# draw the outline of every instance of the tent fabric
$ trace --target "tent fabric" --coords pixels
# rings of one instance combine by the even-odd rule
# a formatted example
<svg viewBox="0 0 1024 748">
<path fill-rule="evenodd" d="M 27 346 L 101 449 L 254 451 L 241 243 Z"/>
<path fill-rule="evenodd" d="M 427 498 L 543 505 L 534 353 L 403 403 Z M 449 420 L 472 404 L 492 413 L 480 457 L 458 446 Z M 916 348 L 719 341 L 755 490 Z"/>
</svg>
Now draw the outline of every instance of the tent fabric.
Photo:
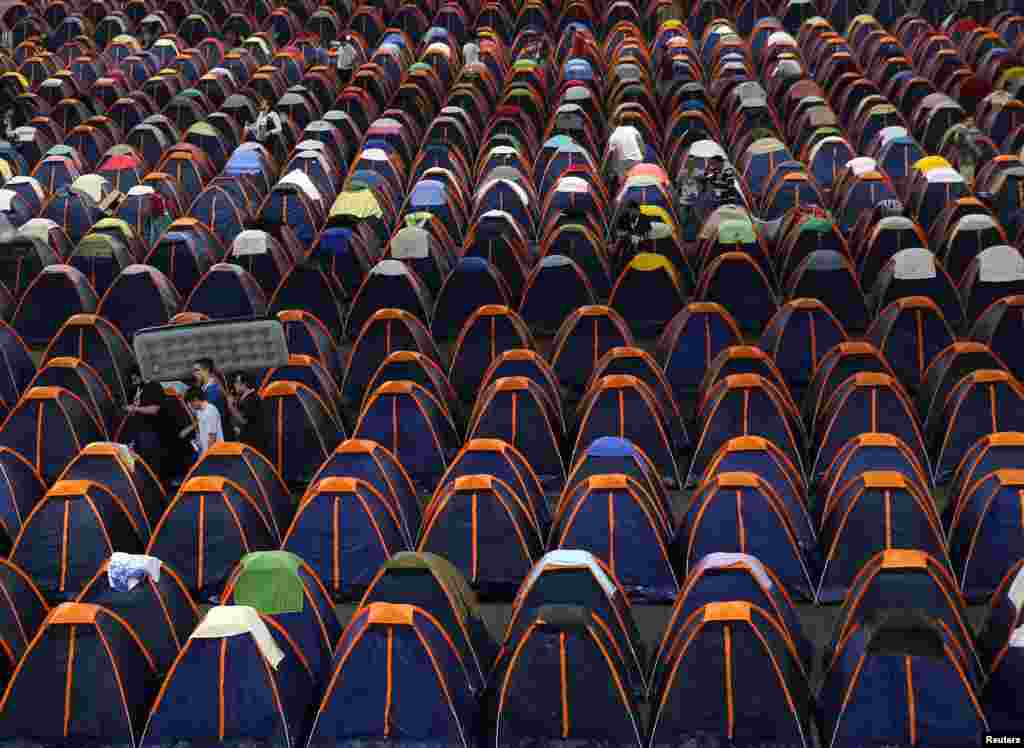
<svg viewBox="0 0 1024 748">
<path fill-rule="evenodd" d="M 532 350 L 536 347 L 525 321 L 509 306 L 488 304 L 479 307 L 464 321 L 454 345 L 449 373 L 451 383 L 463 400 L 470 401 L 475 398 L 490 364 L 505 351 L 521 349 Z"/>
<path fill-rule="evenodd" d="M 167 676 L 152 708 L 141 740 L 146 744 L 161 744 L 171 740 L 201 741 L 248 739 L 289 744 L 300 729 L 314 692 L 312 678 L 291 646 L 277 644 L 269 631 L 273 628 L 251 608 L 243 606 L 219 606 L 211 609 L 184 645 Z"/>
<path fill-rule="evenodd" d="M 835 626 L 832 641 L 837 647 L 859 623 L 873 619 L 892 606 L 892 601 L 896 600 L 943 623 L 967 656 L 969 669 L 979 678 L 983 677 L 982 664 L 975 654 L 974 637 L 966 621 L 966 605 L 956 580 L 943 562 L 920 551 L 890 549 L 878 553 L 863 566 L 854 583 L 841 610 Z"/>
<path fill-rule="evenodd" d="M 145 462 L 128 446 L 103 442 L 86 444 L 60 475 L 62 480 L 91 480 L 104 486 L 116 496 L 135 520 L 144 541 L 148 540 L 152 528 L 159 519 L 166 505 L 165 493 L 159 479 Z"/>
<path fill-rule="evenodd" d="M 354 438 L 374 441 L 387 447 L 401 462 L 414 482 L 432 491 L 457 450 L 458 437 L 448 409 L 424 388 L 410 381 L 384 382 L 368 396 L 353 434 Z"/>
<path fill-rule="evenodd" d="M 279 475 L 288 483 L 306 483 L 344 436 L 342 428 L 329 408 L 312 389 L 298 382 L 278 381 L 269 383 L 259 391 L 267 419 L 270 448 L 267 457 Z"/>
<path fill-rule="evenodd" d="M 282 543 L 282 549 L 298 556 L 308 562 L 334 599 L 355 599 L 363 593 L 381 564 L 397 552 L 410 549 L 404 535 L 397 510 L 390 501 L 368 482 L 348 477 L 327 477 L 312 485 L 303 498 Z"/>
<path fill-rule="evenodd" d="M 395 350 L 416 351 L 428 356 L 438 363 L 443 360 L 424 322 L 411 313 L 397 308 L 387 307 L 376 312 L 365 322 L 359 331 L 351 350 L 341 387 L 344 400 L 350 407 L 357 407 L 365 401 L 366 388 L 383 361 Z"/>
<path fill-rule="evenodd" d="M 440 744 L 467 747 L 474 741 L 477 690 L 470 676 L 466 651 L 453 641 L 437 619 L 424 609 L 414 605 L 374 602 L 358 610 L 336 647 L 336 654 L 323 696 L 315 711 L 308 745 L 321 747 L 350 743 L 369 735 L 385 734 L 389 731 L 388 720 L 393 719 L 403 726 L 403 738 L 425 744 Z M 415 694 L 415 698 L 403 698 L 406 693 Z M 366 688 L 371 681 L 376 687 Z"/>
<path fill-rule="evenodd" d="M 73 600 L 92 577 L 96 567 L 116 550 L 132 553 L 143 550 L 142 536 L 130 513 L 117 496 L 99 484 L 84 480 L 58 480 L 28 517 L 12 548 L 11 560 L 22 568 L 35 580 L 43 594 L 53 601 Z M 61 531 L 67 521 L 68 532 Z"/>
<path fill-rule="evenodd" d="M 127 402 L 128 383 L 127 378 L 128 370 L 135 362 L 131 346 L 117 328 L 108 320 L 97 315 L 85 314 L 75 314 L 68 318 L 58 332 L 51 340 L 43 356 L 43 361 L 60 355 L 80 359 L 99 373 L 113 394 L 116 402 L 121 403 Z"/>
<path fill-rule="evenodd" d="M 43 744 L 69 739 L 78 740 L 108 739 L 132 745 L 141 735 L 147 703 L 156 692 L 158 681 L 151 655 L 141 643 L 130 624 L 113 612 L 93 604 L 66 602 L 53 609 L 44 622 L 37 637 L 27 650 L 16 675 L 10 683 L 0 708 L 0 730 L 8 740 L 17 736 Z M 41 721 L 31 719 L 31 711 L 47 701 L 52 714 L 63 718 Z M 41 688 L 41 684 L 53 676 L 68 684 L 67 689 Z"/>
<path fill-rule="evenodd" d="M 590 375 L 600 359 L 611 348 L 635 345 L 634 336 L 626 322 L 617 311 L 605 306 L 584 306 L 577 309 L 562 322 L 553 345 L 552 367 L 561 384 L 573 391 L 582 393 L 590 379 Z"/>
<path fill-rule="evenodd" d="M 12 326 L 28 344 L 38 346 L 48 343 L 56 334 L 69 316 L 77 314 L 93 314 L 98 307 L 98 296 L 86 276 L 78 269 L 70 265 L 53 264 L 43 269 L 26 289 L 13 316 Z M 42 315 L 39 310 L 49 310 Z"/>
<path fill-rule="evenodd" d="M 482 618 L 477 595 L 461 572 L 445 558 L 432 553 L 403 551 L 396 554 L 380 567 L 359 604 L 361 610 L 374 603 L 384 603 L 414 605 L 431 614 L 451 637 L 461 637 L 473 662 L 474 681 L 483 689 L 488 680 L 491 666 L 497 654 L 497 647 Z"/>
<path fill-rule="evenodd" d="M 537 610 L 498 676 L 498 707 L 495 726 L 495 744 L 504 747 L 544 739 L 553 734 L 563 734 L 566 740 L 584 740 L 599 734 L 609 746 L 641 746 L 642 740 L 636 701 L 626 687 L 626 664 L 615 648 L 605 626 L 594 610 L 572 605 L 549 605 Z M 584 689 L 578 676 L 583 673 L 594 673 Z M 550 704 L 539 711 L 537 704 Z"/>
<path fill-rule="evenodd" d="M 310 667 L 314 681 L 319 682 L 329 667 L 333 653 L 333 646 L 342 631 L 328 592 L 312 567 L 299 557 L 285 551 L 258 551 L 243 557 L 225 588 L 224 598 L 238 605 L 251 607 L 281 627 L 280 638 L 290 638 L 296 645 Z"/>
<path fill-rule="evenodd" d="M 0 427 L 0 445 L 9 448 L 25 457 L 48 483 L 55 480 L 84 444 L 107 440 L 103 425 L 82 400 L 68 390 L 60 387 L 37 387 L 29 390 Z"/>
<path fill-rule="evenodd" d="M 963 657 L 946 628 L 925 615 L 895 611 L 885 616 L 857 627 L 834 657 L 827 672 L 822 693 L 823 734 L 831 736 L 833 746 L 853 746 L 866 738 L 882 742 L 903 739 L 912 720 L 920 740 L 969 742 L 978 740 L 988 727 L 979 700 L 979 687 L 965 666 Z M 941 704 L 941 712 L 934 711 Z"/>
<path fill-rule="evenodd" d="M 711 736 L 797 748 L 811 745 L 812 699 L 809 683 L 790 633 L 770 612 L 747 601 L 711 602 L 698 609 L 683 623 L 671 649 L 664 650 L 655 667 L 654 691 L 657 701 L 652 739 L 659 744 L 677 743 Z M 719 668 L 723 659 L 731 663 L 724 671 Z M 717 687 L 711 686 L 717 677 L 725 681 Z M 685 676 L 701 673 L 699 679 Z M 724 689 L 727 699 L 720 698 Z"/>
<path fill-rule="evenodd" d="M 676 540 L 685 569 L 689 571 L 707 555 L 714 552 L 747 553 L 756 557 L 776 572 L 790 594 L 806 599 L 813 595 L 813 586 L 818 574 L 816 549 L 797 508 L 787 505 L 774 489 L 755 473 L 733 472 L 710 475 L 692 496 L 676 535 Z M 763 531 L 754 536 L 746 533 L 748 512 L 758 514 Z"/>
<path fill-rule="evenodd" d="M 785 586 L 772 569 L 753 555 L 743 553 L 715 552 L 707 555 L 692 567 L 682 585 L 661 639 L 653 656 L 653 662 L 663 662 L 672 650 L 684 625 L 696 611 L 708 604 L 741 600 L 769 612 L 780 621 L 791 637 L 805 670 L 810 672 L 814 652 L 811 642 L 804 634 L 792 599 Z"/>
<path fill-rule="evenodd" d="M 678 582 L 671 559 L 672 529 L 665 508 L 657 504 L 640 483 L 625 475 L 613 474 L 591 477 L 567 489 L 560 499 L 555 514 L 549 546 L 553 549 L 576 549 L 587 550 L 604 563 L 634 599 L 661 601 L 672 599 L 678 590 Z M 646 539 L 636 546 L 636 553 L 624 555 L 615 552 L 627 536 Z"/>
<path fill-rule="evenodd" d="M 741 332 L 729 313 L 720 305 L 704 302 L 692 302 L 665 327 L 659 342 L 659 352 L 665 375 L 672 387 L 677 401 L 681 403 L 690 400 L 697 389 L 705 371 L 721 350 L 742 343 Z M 695 351 L 701 351 L 700 358 L 693 355 Z"/>
<path fill-rule="evenodd" d="M 1019 544 L 1020 524 L 1013 514 L 1019 506 L 1024 477 L 1018 469 L 1001 469 L 984 476 L 971 485 L 957 501 L 956 510 L 949 525 L 950 555 L 965 597 L 972 601 L 988 599 L 997 589 L 1013 563 L 1014 549 Z"/>
<path fill-rule="evenodd" d="M 242 556 L 255 550 L 268 550 L 277 545 L 268 519 L 255 499 L 236 483 L 224 478 L 195 477 L 185 482 L 160 519 L 145 552 L 160 558 L 178 573 L 190 592 L 198 600 L 208 600 L 220 594 L 229 576 Z"/>
<path fill-rule="evenodd" d="M 562 455 L 565 433 L 564 425 L 545 392 L 538 384 L 524 377 L 508 377 L 495 380 L 478 396 L 468 433 L 470 439 L 497 439 L 505 441 L 521 452 L 542 482 L 555 488 L 561 487 L 565 478 L 565 467 Z"/>
<path fill-rule="evenodd" d="M 0 587 L 3 591 L 3 605 L 0 609 L 0 638 L 3 642 L 4 657 L 0 661 L 3 671 L 9 680 L 15 668 L 49 613 L 50 607 L 42 594 L 28 574 L 6 558 L 0 561 Z"/>
<path fill-rule="evenodd" d="M 869 470 L 852 479 L 830 495 L 822 513 L 820 540 L 824 555 L 821 579 L 816 596 L 819 602 L 840 600 L 845 598 L 857 575 L 867 561 L 880 551 L 895 548 L 925 552 L 948 565 L 943 532 L 932 501 L 915 482 L 897 471 Z M 863 527 L 876 523 L 882 528 L 877 534 L 864 533 L 856 544 L 850 544 L 847 535 L 855 520 Z"/>
<path fill-rule="evenodd" d="M 531 624 L 537 611 L 548 605 L 573 605 L 592 610 L 607 624 L 609 633 L 621 653 L 631 690 L 641 698 L 647 687 L 646 656 L 631 608 L 628 594 L 614 577 L 610 569 L 589 552 L 581 550 L 553 550 L 545 554 L 534 566 L 517 593 L 501 650 L 496 659 L 497 667 L 511 655 L 511 648 L 517 644 L 525 628 Z"/>
<path fill-rule="evenodd" d="M 316 484 L 325 478 L 339 477 L 350 477 L 366 481 L 388 500 L 399 516 L 404 535 L 411 544 L 419 534 L 422 512 L 415 486 L 402 464 L 394 454 L 381 444 L 370 440 L 349 439 L 340 443 L 314 476 L 311 483 Z"/>
<path fill-rule="evenodd" d="M 417 544 L 417 551 L 431 553 L 447 559 L 461 572 L 469 584 L 483 596 L 493 597 L 516 590 L 543 551 L 543 537 L 532 507 L 505 482 L 492 476 L 466 475 L 441 485 L 425 509 L 423 524 Z"/>
</svg>

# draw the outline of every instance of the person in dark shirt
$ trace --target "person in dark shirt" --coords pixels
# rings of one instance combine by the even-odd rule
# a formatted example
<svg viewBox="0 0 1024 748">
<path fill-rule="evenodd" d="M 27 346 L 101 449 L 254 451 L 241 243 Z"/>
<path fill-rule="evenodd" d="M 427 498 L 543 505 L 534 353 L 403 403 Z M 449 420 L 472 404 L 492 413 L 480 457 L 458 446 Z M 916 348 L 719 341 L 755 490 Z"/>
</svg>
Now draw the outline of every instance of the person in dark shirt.
<svg viewBox="0 0 1024 748">
<path fill-rule="evenodd" d="M 134 450 L 158 476 L 161 480 L 166 482 L 175 476 L 182 463 L 179 431 L 180 427 L 188 424 L 179 424 L 172 404 L 159 381 L 144 382 L 139 367 L 134 367 L 129 373 L 131 400 L 126 409 L 127 414 L 138 418 L 139 429 L 134 432 Z"/>
<path fill-rule="evenodd" d="M 640 204 L 636 202 L 630 202 L 621 215 L 616 225 L 617 239 L 611 259 L 614 274 L 616 278 L 637 253 L 643 241 L 649 237 L 653 227 L 653 222 L 651 218 L 643 213 Z"/>
<path fill-rule="evenodd" d="M 262 401 L 247 374 L 239 371 L 229 377 L 231 391 L 227 398 L 227 406 L 236 439 L 254 448 L 262 454 L 266 454 L 266 434 Z"/>
</svg>

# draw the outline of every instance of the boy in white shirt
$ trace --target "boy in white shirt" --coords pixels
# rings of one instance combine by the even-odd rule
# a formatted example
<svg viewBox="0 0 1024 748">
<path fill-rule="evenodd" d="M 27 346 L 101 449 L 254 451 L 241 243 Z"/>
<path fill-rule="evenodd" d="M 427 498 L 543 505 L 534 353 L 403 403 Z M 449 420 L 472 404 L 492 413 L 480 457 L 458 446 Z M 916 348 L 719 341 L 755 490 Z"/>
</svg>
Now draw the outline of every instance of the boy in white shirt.
<svg viewBox="0 0 1024 748">
<path fill-rule="evenodd" d="M 203 455 L 212 444 L 224 440 L 221 415 L 216 407 L 206 401 L 204 391 L 198 387 L 191 387 L 186 394 L 186 402 L 195 415 L 197 420 L 195 437 L 193 443 L 198 455 Z"/>
<path fill-rule="evenodd" d="M 608 141 L 608 148 L 610 153 L 613 169 L 619 185 L 633 167 L 643 162 L 645 153 L 645 145 L 641 134 L 637 128 L 631 125 L 620 125 L 614 129 Z"/>
</svg>

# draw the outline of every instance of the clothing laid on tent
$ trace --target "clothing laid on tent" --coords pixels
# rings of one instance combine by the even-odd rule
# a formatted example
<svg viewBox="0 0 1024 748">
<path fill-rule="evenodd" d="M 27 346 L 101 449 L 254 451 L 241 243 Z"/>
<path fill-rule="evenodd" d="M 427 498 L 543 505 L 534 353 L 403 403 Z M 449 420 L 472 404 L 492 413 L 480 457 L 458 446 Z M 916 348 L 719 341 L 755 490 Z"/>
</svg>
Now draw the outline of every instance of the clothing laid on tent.
<svg viewBox="0 0 1024 748">
<path fill-rule="evenodd" d="M 314 682 L 297 651 L 286 637 L 274 637 L 275 624 L 248 606 L 227 605 L 211 608 L 185 643 L 167 676 L 151 709 L 140 744 L 151 746 L 167 746 L 184 742 L 191 745 L 242 740 L 258 745 L 294 745 L 301 731 L 314 695 Z"/>
<path fill-rule="evenodd" d="M 334 645 L 341 633 L 341 627 L 326 588 L 311 567 L 296 555 L 283 551 L 262 551 L 248 554 L 241 559 L 235 572 L 225 586 L 224 599 L 236 605 L 251 607 L 280 626 L 277 638 L 293 642 L 311 671 L 313 682 L 320 683 L 330 667 Z"/>
<path fill-rule="evenodd" d="M 200 619 L 200 612 L 183 582 L 173 569 L 154 557 L 130 554 L 118 551 L 101 564 L 93 577 L 81 590 L 76 602 L 99 605 L 120 617 L 133 628 L 141 642 L 151 655 L 156 672 L 162 677 L 168 670 Z"/>
<path fill-rule="evenodd" d="M 578 549 L 588 551 L 603 562 L 635 600 L 666 601 L 674 598 L 678 587 L 670 545 L 673 533 L 668 508 L 658 503 L 639 482 L 621 473 L 590 477 L 565 490 L 556 509 L 549 545 L 551 549 Z"/>
<path fill-rule="evenodd" d="M 235 482 L 220 477 L 195 477 L 183 484 L 157 524 L 145 553 L 159 558 L 175 570 L 198 601 L 205 601 L 218 597 L 226 581 L 240 559 L 248 552 L 271 549 L 277 545 L 270 521 L 258 501 Z"/>
<path fill-rule="evenodd" d="M 46 598 L 55 601 L 72 600 L 79 594 L 100 564 L 116 550 L 132 553 L 139 552 L 143 549 L 142 534 L 131 514 L 118 497 L 102 485 L 86 480 L 58 480 L 28 517 L 13 546 L 10 558 L 30 575 Z"/>
</svg>

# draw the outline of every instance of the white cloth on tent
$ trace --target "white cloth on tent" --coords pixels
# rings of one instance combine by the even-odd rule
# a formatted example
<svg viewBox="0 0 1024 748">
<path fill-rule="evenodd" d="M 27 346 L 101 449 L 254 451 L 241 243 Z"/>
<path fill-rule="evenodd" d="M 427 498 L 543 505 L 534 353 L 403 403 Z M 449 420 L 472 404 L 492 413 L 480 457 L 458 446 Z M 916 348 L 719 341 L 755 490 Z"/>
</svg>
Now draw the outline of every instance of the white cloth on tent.
<svg viewBox="0 0 1024 748">
<path fill-rule="evenodd" d="M 323 198 L 320 192 L 306 173 L 297 169 L 290 172 L 280 179 L 279 184 L 294 184 L 299 187 L 306 196 L 312 200 L 322 202 Z"/>
<path fill-rule="evenodd" d="M 1009 644 L 1011 647 L 1016 648 L 1024 647 L 1024 625 L 1014 630 L 1011 636 Z"/>
<path fill-rule="evenodd" d="M 218 606 L 210 609 L 206 615 L 193 632 L 189 638 L 219 639 L 246 634 L 251 635 L 262 655 L 272 667 L 276 669 L 284 657 L 284 653 L 277 644 L 266 625 L 255 609 L 249 606 Z"/>
<path fill-rule="evenodd" d="M 867 157 L 856 157 L 845 164 L 846 167 L 850 168 L 853 173 L 858 176 L 872 171 L 876 171 L 878 166 L 874 159 Z"/>
<path fill-rule="evenodd" d="M 935 262 L 935 257 L 929 250 L 921 248 L 909 248 L 897 252 L 891 260 L 895 266 L 894 278 L 898 280 L 925 280 L 935 278 L 937 273 Z"/>
<path fill-rule="evenodd" d="M 1024 258 L 1016 248 L 1008 245 L 995 245 L 984 250 L 976 257 L 979 264 L 979 281 L 987 283 L 1006 283 L 1024 280 Z"/>
<path fill-rule="evenodd" d="M 400 230 L 395 234 L 390 243 L 390 256 L 397 260 L 404 260 L 427 259 L 430 254 L 430 236 L 429 232 L 421 228 L 410 226 Z"/>
<path fill-rule="evenodd" d="M 108 562 L 107 574 L 110 587 L 118 591 L 127 592 L 132 590 L 147 577 L 154 582 L 159 582 L 162 565 L 161 560 L 152 556 L 114 552 Z"/>
<path fill-rule="evenodd" d="M 231 250 L 231 254 L 236 257 L 266 254 L 268 250 L 268 236 L 265 231 L 257 230 L 245 230 L 235 237 L 232 243 Z"/>
<path fill-rule="evenodd" d="M 708 569 L 718 569 L 727 568 L 734 565 L 741 565 L 749 569 L 764 591 L 772 589 L 773 583 L 763 564 L 756 557 L 742 553 L 716 552 L 704 556 L 696 566 L 695 572 L 699 573 Z"/>
<path fill-rule="evenodd" d="M 1019 613 L 1024 605 L 1024 566 L 1018 572 L 1008 591 L 1008 597 Z"/>
<path fill-rule="evenodd" d="M 528 589 L 546 569 L 555 568 L 572 568 L 587 567 L 608 597 L 614 597 L 617 592 L 617 587 L 594 556 L 589 551 L 569 549 L 559 549 L 547 553 L 536 563 L 524 582 L 523 589 Z"/>
</svg>

